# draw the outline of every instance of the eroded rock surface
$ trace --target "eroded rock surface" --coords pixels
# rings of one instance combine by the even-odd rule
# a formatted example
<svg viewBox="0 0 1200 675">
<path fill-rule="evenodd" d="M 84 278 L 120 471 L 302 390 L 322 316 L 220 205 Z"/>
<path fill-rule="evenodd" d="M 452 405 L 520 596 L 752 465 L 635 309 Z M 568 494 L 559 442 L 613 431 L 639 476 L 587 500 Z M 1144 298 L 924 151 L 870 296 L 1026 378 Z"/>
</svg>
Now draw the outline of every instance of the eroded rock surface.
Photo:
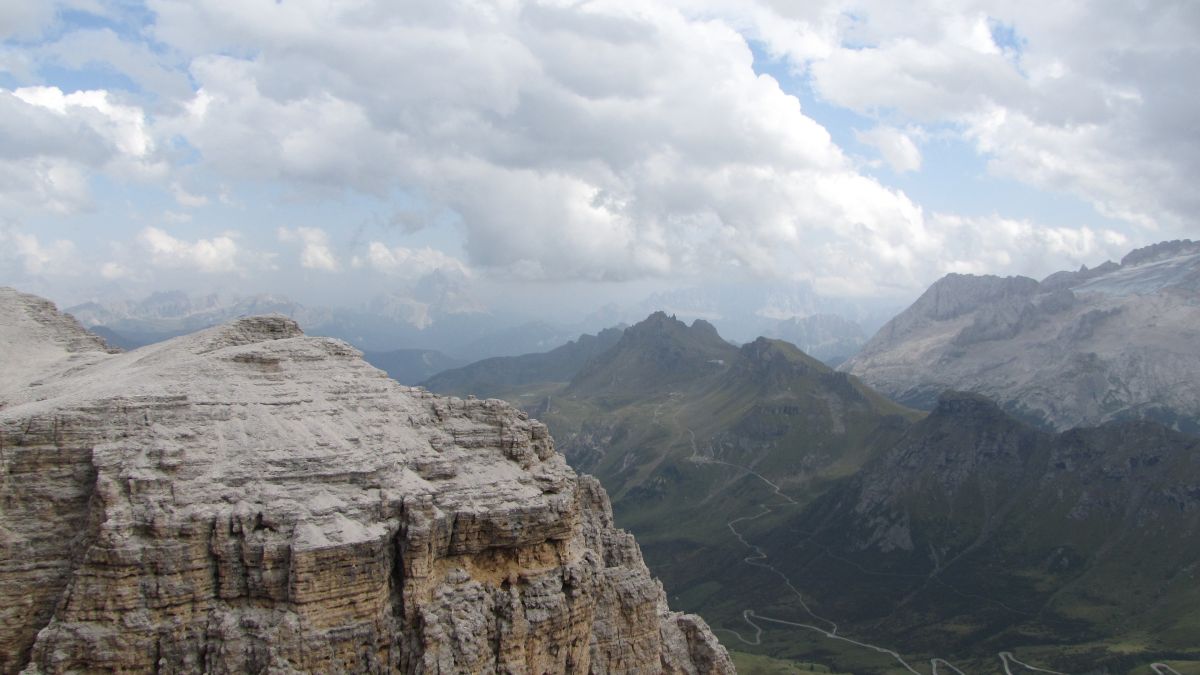
<svg viewBox="0 0 1200 675">
<path fill-rule="evenodd" d="M 526 673 L 732 673 L 728 656 L 700 618 L 671 612 L 631 536 L 613 527 L 608 498 L 595 480 L 578 476 L 564 463 L 543 425 L 499 401 L 445 398 L 399 385 L 362 361 L 358 352 L 337 340 L 305 337 L 293 321 L 281 316 L 253 317 L 127 353 L 116 353 L 39 298 L 0 288 L 0 470 L 0 673 L 52 673 L 72 671 Z"/>
<path fill-rule="evenodd" d="M 1118 263 L 1109 262 L 1092 269 L 1056 273 L 1039 282 L 1029 278 L 949 275 L 935 283 L 910 307 L 884 326 L 858 354 L 840 367 L 905 405 L 930 409 L 947 389 L 980 393 L 997 401 L 1009 412 L 1048 428 L 1060 430 L 1124 419 L 1151 419 L 1178 430 L 1200 433 L 1200 269 L 1200 243 L 1185 240 L 1159 244 L 1134 251 Z"/>
</svg>

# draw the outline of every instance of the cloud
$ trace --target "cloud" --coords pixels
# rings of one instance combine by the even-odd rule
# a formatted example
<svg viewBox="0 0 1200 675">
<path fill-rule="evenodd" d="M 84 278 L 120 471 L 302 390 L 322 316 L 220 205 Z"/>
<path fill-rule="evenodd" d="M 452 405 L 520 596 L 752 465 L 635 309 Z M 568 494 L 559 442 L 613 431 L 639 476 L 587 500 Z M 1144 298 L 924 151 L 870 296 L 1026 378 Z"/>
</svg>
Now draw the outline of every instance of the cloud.
<svg viewBox="0 0 1200 675">
<path fill-rule="evenodd" d="M 5 256 L 17 263 L 26 274 L 35 276 L 46 275 L 75 275 L 81 271 L 75 244 L 71 240 L 57 239 L 44 245 L 36 235 L 24 232 L 12 227 L 0 228 L 0 243 L 6 251 Z"/>
<path fill-rule="evenodd" d="M 356 267 L 366 267 L 385 274 L 412 281 L 417 280 L 438 272 L 461 277 L 470 275 L 468 268 L 459 260 L 433 248 L 425 247 L 414 249 L 400 246 L 390 247 L 381 242 L 373 241 L 368 246 L 368 252 L 365 258 L 355 257 L 351 263 Z"/>
<path fill-rule="evenodd" d="M 874 147 L 893 170 L 898 173 L 916 171 L 921 169 L 922 154 L 907 132 L 888 126 L 877 126 L 868 131 L 858 131 L 855 135 L 857 140 L 861 143 Z"/>
<path fill-rule="evenodd" d="M 828 102 L 891 121 L 948 125 L 987 159 L 994 173 L 1041 189 L 1077 196 L 1093 204 L 1101 215 L 1129 222 L 1142 238 L 1193 232 L 1200 194 L 1191 187 L 1200 176 L 1200 140 L 1191 128 L 1200 111 L 1200 101 L 1188 93 L 1200 88 L 1200 72 L 1188 65 L 1200 59 L 1200 5 L 1183 1 L 1146 5 L 1122 2 L 1057 3 L 956 0 L 913 12 L 909 6 L 880 0 L 858 0 L 852 14 L 819 12 L 807 7 L 798 15 L 780 3 L 748 30 L 769 43 L 769 51 L 791 59 L 793 68 L 808 73 L 815 91 Z M 788 36 L 802 31 L 833 34 L 832 47 L 824 53 L 794 53 Z M 841 6 L 833 1 L 815 5 L 826 8 Z"/>
<path fill-rule="evenodd" d="M 0 38 L 8 38 L 14 36 L 27 38 L 38 35 L 43 28 L 51 23 L 55 17 L 56 10 L 55 3 L 44 0 L 8 0 L 0 5 Z"/>
<path fill-rule="evenodd" d="M 248 180 L 285 180 L 321 189 L 383 195 L 398 188 L 460 222 L 471 267 L 517 278 L 616 280 L 694 274 L 717 266 L 770 275 L 805 275 L 824 264 L 813 252 L 861 226 L 900 240 L 920 228 L 919 213 L 905 196 L 861 175 L 828 135 L 773 78 L 757 75 L 744 37 L 724 23 L 696 19 L 666 6 L 617 2 L 568 7 L 534 3 L 488 7 L 449 6 L 418 12 L 372 3 L 314 9 L 286 4 L 201 6 L 190 3 L 160 2 L 155 37 L 192 54 L 191 73 L 200 88 L 181 116 L 163 125 L 187 139 L 211 166 Z M 388 72 L 388 86 L 380 87 L 380 72 Z"/>
<path fill-rule="evenodd" d="M 60 67 L 80 70 L 91 67 L 126 75 L 143 90 L 168 98 L 186 98 L 192 94 L 192 88 L 186 73 L 170 60 L 169 52 L 156 51 L 148 45 L 124 40 L 111 28 L 76 30 L 65 34 L 53 43 L 43 45 L 37 49 L 39 57 Z"/>
<path fill-rule="evenodd" d="M 293 230 L 281 226 L 277 231 L 277 237 L 281 242 L 290 243 L 297 242 L 302 244 L 300 255 L 301 266 L 306 269 L 313 269 L 334 272 L 340 268 L 336 257 L 332 252 L 327 233 L 319 228 L 299 227 Z"/>
<path fill-rule="evenodd" d="M 163 230 L 153 227 L 147 227 L 138 234 L 137 242 L 149 257 L 149 261 L 154 267 L 170 269 L 185 268 L 206 273 L 231 273 L 240 271 L 238 262 L 239 252 L 237 244 L 231 235 L 223 235 L 208 239 L 201 239 L 191 242 L 175 238 Z"/>
<path fill-rule="evenodd" d="M 252 195 L 259 188 L 301 205 L 335 198 L 404 212 L 406 233 L 433 227 L 462 234 L 463 259 L 373 242 L 356 264 L 393 275 L 440 264 L 511 279 L 617 281 L 734 273 L 804 279 L 852 293 L 910 292 L 927 284 L 935 270 L 1071 258 L 1078 250 L 1106 251 L 1114 231 L 1096 225 L 929 213 L 905 194 L 863 173 L 800 103 L 771 77 L 758 74 L 748 40 L 785 65 L 826 106 L 847 107 L 870 120 L 856 135 L 898 173 L 922 170 L 921 131 L 956 137 L 987 159 L 992 174 L 1085 199 L 1103 215 L 1130 223 L 1115 235 L 1131 241 L 1188 229 L 1200 205 L 1200 148 L 1192 129 L 1200 104 L 1196 99 L 1199 14 L 1194 2 L 1148 7 L 1116 2 L 1055 4 L 985 0 L 949 0 L 917 10 L 884 0 L 603 2 L 219 3 L 156 0 L 139 31 L 74 30 L 32 50 L 34 65 L 118 71 L 143 90 L 129 94 L 36 87 L 0 92 L 0 206 L 73 213 L 90 207 L 89 180 L 97 174 L 157 181 L 186 209 L 208 203 L 182 186 L 235 184 Z M 298 245 L 301 267 L 338 270 L 333 241 L 353 251 L 360 241 L 339 242 L 337 231 L 277 230 L 277 238 Z M 55 19 L 21 2 L 0 23 L 37 33 Z M 162 249 L 182 250 L 216 238 Z"/>
<path fill-rule="evenodd" d="M 107 91 L 95 90 L 65 93 L 57 87 L 35 86 L 11 90 L 0 89 L 0 204 L 67 214 L 87 209 L 91 204 L 89 184 L 92 173 L 98 171 L 118 177 L 149 178 L 160 176 L 167 166 L 154 156 L 155 143 L 142 110 L 135 106 L 116 103 Z"/>
<path fill-rule="evenodd" d="M 100 268 L 100 273 L 101 277 L 107 280 L 115 280 L 119 279 L 130 278 L 134 276 L 132 271 L 119 263 L 110 261 L 102 264 Z"/>
<path fill-rule="evenodd" d="M 1104 260 L 1119 260 L 1133 245 L 1126 236 L 1116 230 L 1084 226 L 1076 227 L 1049 227 L 1026 220 L 1006 218 L 996 215 L 969 218 L 956 215 L 939 213 L 932 216 L 936 229 L 942 233 L 941 247 L 946 253 L 941 265 L 940 273 L 957 272 L 961 273 L 1042 276 L 1049 270 L 1077 267 L 1083 264 L 1092 265 Z"/>
<path fill-rule="evenodd" d="M 139 158 L 146 157 L 153 149 L 154 142 L 147 132 L 144 112 L 138 107 L 115 103 L 107 91 L 93 90 L 65 93 L 57 87 L 47 86 L 22 87 L 13 91 L 12 95 L 29 105 L 55 113 L 70 123 L 90 130 L 109 145 L 114 154 Z"/>
<path fill-rule="evenodd" d="M 189 208 L 198 208 L 206 205 L 210 202 L 207 196 L 201 195 L 191 193 L 177 181 L 171 183 L 170 187 L 170 191 L 177 203 L 181 206 Z"/>
<path fill-rule="evenodd" d="M 32 158 L 18 161 L 0 159 L 0 208 L 10 211 L 21 209 L 43 210 L 58 214 L 70 214 L 89 209 L 92 204 L 89 186 L 89 175 L 82 167 L 69 161 L 47 158 Z"/>
</svg>

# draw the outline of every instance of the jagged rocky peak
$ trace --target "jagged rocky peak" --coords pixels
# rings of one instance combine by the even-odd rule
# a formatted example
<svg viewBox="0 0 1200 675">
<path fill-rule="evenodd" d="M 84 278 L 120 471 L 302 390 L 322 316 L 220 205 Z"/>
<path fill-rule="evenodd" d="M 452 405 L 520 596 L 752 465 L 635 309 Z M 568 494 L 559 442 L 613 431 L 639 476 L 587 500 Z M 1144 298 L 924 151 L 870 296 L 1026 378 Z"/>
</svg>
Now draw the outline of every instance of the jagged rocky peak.
<svg viewBox="0 0 1200 675">
<path fill-rule="evenodd" d="M 724 368 L 737 353 L 737 348 L 723 340 L 711 323 L 698 319 L 690 326 L 659 310 L 626 330 L 612 348 L 590 360 L 571 380 L 568 391 L 577 395 L 609 395 L 623 400 L 653 390 L 668 388 L 682 382 L 710 376 Z"/>
<path fill-rule="evenodd" d="M 1185 239 L 1162 242 L 1136 249 L 1123 257 L 1120 263 L 1121 266 L 1128 266 L 1160 261 L 1169 258 L 1185 255 L 1193 255 L 1200 254 L 1200 243 Z"/>
<path fill-rule="evenodd" d="M 701 340 L 711 340 L 722 341 L 715 327 L 710 323 L 702 319 L 695 319 L 691 326 L 664 311 L 656 311 L 640 322 L 629 328 L 626 332 L 631 338 L 652 339 L 665 335 L 674 336 L 688 336 Z"/>
<path fill-rule="evenodd" d="M 51 673 L 76 671 L 522 673 L 565 672 L 733 672 L 729 657 L 700 618 L 669 611 L 661 586 L 649 575 L 633 537 L 614 528 L 607 496 L 593 479 L 577 476 L 557 453 L 545 427 L 501 401 L 445 398 L 399 385 L 362 361 L 359 352 L 337 340 L 307 337 L 285 316 L 252 317 L 126 353 L 113 353 L 48 304 L 8 290 L 0 293 L 5 345 L 0 364 L 6 371 L 26 362 L 24 396 L 7 396 L 0 412 L 0 673 Z"/>
<path fill-rule="evenodd" d="M 722 338 L 712 324 L 702 319 L 695 319 L 690 326 L 673 315 L 668 315 L 662 311 L 656 311 L 642 321 L 626 329 L 619 344 L 627 346 L 642 345 L 661 345 L 675 344 L 701 351 L 729 351 L 733 347 Z"/>
<path fill-rule="evenodd" d="M 859 352 L 840 367 L 903 404 L 931 409 L 942 390 L 952 389 L 982 393 L 1025 420 L 1059 430 L 1118 419 L 1151 418 L 1181 431 L 1200 432 L 1200 275 L 1200 244 L 1177 240 L 1135 250 L 1118 263 L 1107 262 L 1094 268 L 1054 273 L 1040 283 L 1031 279 L 949 275 L 932 285 L 920 299 L 882 328 Z"/>
<path fill-rule="evenodd" d="M 953 273 L 949 274 L 933 284 L 914 304 L 912 309 L 931 318 L 940 320 L 953 318 L 984 303 L 1013 299 L 1026 299 L 1038 290 L 1038 282 L 1030 278 L 1020 276 L 1002 277 L 989 275 L 979 276 Z"/>
</svg>

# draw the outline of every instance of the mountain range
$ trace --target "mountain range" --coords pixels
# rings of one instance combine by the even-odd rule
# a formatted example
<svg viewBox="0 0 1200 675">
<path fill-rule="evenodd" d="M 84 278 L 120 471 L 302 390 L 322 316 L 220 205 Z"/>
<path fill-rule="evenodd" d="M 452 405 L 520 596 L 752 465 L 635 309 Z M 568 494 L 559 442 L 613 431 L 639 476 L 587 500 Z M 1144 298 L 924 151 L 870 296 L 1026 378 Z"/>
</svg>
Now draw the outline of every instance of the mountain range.
<svg viewBox="0 0 1200 675">
<path fill-rule="evenodd" d="M 688 325 L 660 311 L 626 330 L 610 348 L 549 377 L 522 386 L 513 371 L 544 369 L 543 354 L 501 359 L 443 373 L 425 384 L 434 390 L 466 396 L 492 373 L 507 373 L 505 384 L 486 393 L 506 398 L 548 424 L 573 467 L 596 475 L 613 496 L 617 521 L 637 534 L 651 566 L 678 605 L 704 615 L 730 647 L 856 673 L 884 673 L 929 659 L 944 659 L 967 672 L 984 672 L 1017 658 L 1072 673 L 1099 667 L 1124 673 L 1158 659 L 1200 664 L 1191 582 L 1200 558 L 1197 542 L 1200 450 L 1195 439 L 1143 418 L 1057 433 L 1021 420 L 980 394 L 938 392 L 929 415 L 895 404 L 848 373 L 834 371 L 786 342 L 762 338 L 736 348 L 703 319 Z M 964 282 L 993 303 L 1013 295 L 1012 286 L 1029 282 L 984 278 Z M 931 290 L 914 308 L 931 303 L 949 315 L 983 301 Z M 1178 256 L 1157 254 L 1128 257 L 1122 265 L 1142 276 L 1148 263 Z"/>
<path fill-rule="evenodd" d="M 727 525 L 730 519 L 758 513 L 754 524 L 768 530 L 783 523 L 791 511 L 761 513 L 762 502 L 777 500 L 780 489 L 794 495 L 794 505 L 809 501 L 861 467 L 875 449 L 898 439 L 919 415 L 887 400 L 844 373 L 838 373 L 784 341 L 761 338 L 738 348 L 722 338 L 711 324 L 699 319 L 689 325 L 660 311 L 624 331 L 613 344 L 561 379 L 495 389 L 548 425 L 574 468 L 597 476 L 613 496 L 615 518 L 637 535 L 652 569 L 663 581 L 675 603 L 701 613 L 717 628 L 741 627 L 744 606 L 778 596 L 781 587 L 743 567 L 746 546 Z M 487 381 L 482 370 L 502 373 L 511 368 L 542 369 L 550 354 L 503 359 L 437 375 L 424 385 L 437 392 L 464 395 L 474 393 L 474 383 Z"/>
<path fill-rule="evenodd" d="M 473 395 L 485 398 L 502 398 L 515 391 L 525 392 L 541 387 L 553 387 L 567 382 L 593 358 L 607 351 L 620 340 L 624 327 L 604 329 L 595 335 L 584 334 L 577 339 L 544 353 L 533 353 L 509 357 L 492 357 L 458 368 L 446 369 L 427 378 L 422 384 L 432 391 Z"/>
<path fill-rule="evenodd" d="M 1119 419 L 1153 418 L 1172 428 L 1198 433 L 1200 427 L 1200 296 L 1200 243 L 1184 240 L 1158 244 L 1131 252 L 1120 262 L 1053 274 L 1040 282 L 1024 277 L 949 275 L 931 286 L 914 304 L 886 324 L 856 355 L 840 366 L 888 396 L 911 407 L 930 409 L 945 389 L 977 392 L 998 401 L 1005 410 L 1044 427 L 1061 430 Z"/>
<path fill-rule="evenodd" d="M 473 304 L 454 303 L 439 295 L 446 302 L 424 302 L 405 295 L 381 294 L 356 307 L 309 307 L 282 296 L 263 294 L 245 296 L 222 294 L 194 296 L 178 291 L 156 292 L 139 301 L 87 302 L 66 309 L 81 323 L 116 346 L 131 349 L 217 325 L 244 316 L 277 313 L 293 318 L 311 334 L 340 338 L 365 351 L 374 364 L 412 384 L 444 369 L 494 356 L 546 351 L 580 335 L 579 329 L 542 321 L 494 315 Z M 418 359 L 402 367 L 403 359 Z"/>
<path fill-rule="evenodd" d="M 1200 668 L 1200 587 L 1200 439 L 1200 244 L 1177 240 L 1133 251 L 1120 261 L 1043 278 L 947 275 L 891 320 L 835 371 L 821 360 L 840 361 L 864 335 L 855 322 L 809 310 L 770 320 L 763 332 L 792 337 L 824 355 L 819 359 L 785 340 L 766 336 L 733 344 L 703 317 L 687 323 L 667 312 L 519 356 L 496 356 L 438 372 L 443 356 L 422 350 L 367 354 L 403 382 L 429 375 L 422 386 L 485 408 L 500 397 L 547 425 L 572 468 L 595 475 L 611 496 L 615 522 L 636 534 L 651 570 L 662 580 L 672 605 L 704 616 L 727 645 L 784 668 L 855 673 L 1032 671 L 1142 673 L 1159 661 L 1184 674 Z M 700 307 L 703 296 L 680 292 L 671 298 Z M 166 296 L 156 303 L 162 315 L 179 311 Z"/>
</svg>

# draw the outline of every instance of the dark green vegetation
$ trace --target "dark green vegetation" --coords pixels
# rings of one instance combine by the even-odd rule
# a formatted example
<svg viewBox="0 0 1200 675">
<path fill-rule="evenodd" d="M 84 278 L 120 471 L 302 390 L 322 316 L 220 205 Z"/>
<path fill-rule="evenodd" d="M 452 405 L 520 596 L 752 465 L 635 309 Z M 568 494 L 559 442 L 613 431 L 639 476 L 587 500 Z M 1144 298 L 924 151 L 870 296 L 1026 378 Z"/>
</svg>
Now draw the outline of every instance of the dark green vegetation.
<svg viewBox="0 0 1200 675">
<path fill-rule="evenodd" d="M 739 675 L 831 675 L 832 671 L 827 667 L 821 664 L 806 662 L 798 662 L 775 659 L 767 656 L 731 650 L 730 654 Z"/>
<path fill-rule="evenodd" d="M 903 440 L 869 463 L 859 474 L 823 495 L 763 546 L 785 575 L 804 579 L 815 609 L 824 616 L 841 617 L 853 632 L 887 644 L 903 644 L 907 653 L 990 660 L 997 652 L 1022 647 L 1043 666 L 1071 672 L 1103 666 L 1117 673 L 1156 660 L 1200 658 L 1200 441 L 1148 422 L 1125 422 L 1055 434 L 1041 431 L 1013 419 L 988 400 L 969 394 L 946 394 L 930 416 L 913 427 Z"/>
<path fill-rule="evenodd" d="M 761 339 L 739 348 L 727 343 L 704 321 L 688 326 L 659 312 L 580 365 L 520 381 L 511 370 L 547 373 L 550 359 L 496 360 L 457 380 L 451 371 L 428 383 L 437 392 L 504 396 L 546 422 L 573 466 L 599 477 L 613 497 L 618 523 L 636 533 L 652 571 L 664 581 L 674 607 L 703 614 L 730 648 L 779 659 L 742 663 L 769 673 L 804 667 L 854 673 L 905 673 L 897 654 L 918 671 L 929 674 L 931 658 L 945 658 L 965 672 L 1004 672 L 998 652 L 1007 651 L 1026 663 L 1066 671 L 1146 672 L 1150 661 L 1169 662 L 1182 672 L 1200 658 L 1200 449 L 1196 441 L 1148 423 L 1128 423 L 1055 435 L 1028 427 L 977 396 L 948 395 L 928 418 L 891 403 L 848 375 L 835 372 L 785 342 Z M 504 384 L 472 392 L 473 381 Z M 828 632 L 876 647 L 830 638 Z"/>
</svg>

